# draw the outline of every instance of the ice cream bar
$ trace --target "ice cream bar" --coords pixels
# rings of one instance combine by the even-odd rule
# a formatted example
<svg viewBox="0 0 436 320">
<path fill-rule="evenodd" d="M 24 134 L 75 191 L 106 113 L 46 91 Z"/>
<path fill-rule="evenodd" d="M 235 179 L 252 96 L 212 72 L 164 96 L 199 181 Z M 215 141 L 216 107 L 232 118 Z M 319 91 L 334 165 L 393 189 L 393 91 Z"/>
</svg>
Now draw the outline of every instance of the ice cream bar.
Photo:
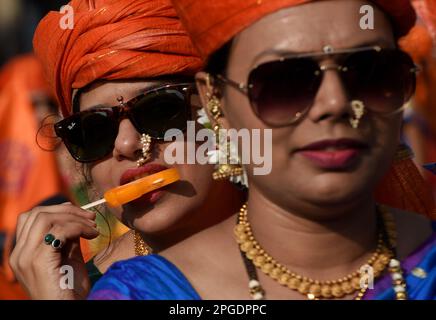
<svg viewBox="0 0 436 320">
<path fill-rule="evenodd" d="M 82 207 L 82 209 L 86 210 L 106 202 L 110 207 L 117 207 L 139 198 L 140 197 L 145 194 L 177 181 L 181 178 L 180 177 L 176 169 L 171 168 L 145 177 L 106 191 L 103 199 L 93 202 Z"/>
</svg>

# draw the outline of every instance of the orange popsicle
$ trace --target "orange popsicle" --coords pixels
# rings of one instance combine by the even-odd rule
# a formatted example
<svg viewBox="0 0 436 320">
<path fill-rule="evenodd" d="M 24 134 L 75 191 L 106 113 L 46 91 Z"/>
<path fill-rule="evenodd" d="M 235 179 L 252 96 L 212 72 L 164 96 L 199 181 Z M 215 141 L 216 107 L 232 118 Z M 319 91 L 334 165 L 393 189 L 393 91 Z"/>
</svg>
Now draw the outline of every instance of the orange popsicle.
<svg viewBox="0 0 436 320">
<path fill-rule="evenodd" d="M 180 177 L 176 169 L 172 168 L 170 169 L 164 170 L 149 176 L 136 180 L 124 185 L 106 191 L 103 199 L 93 202 L 82 207 L 82 209 L 86 210 L 103 203 L 107 203 L 110 207 L 117 207 L 139 198 L 140 197 L 145 194 L 180 180 Z"/>
</svg>

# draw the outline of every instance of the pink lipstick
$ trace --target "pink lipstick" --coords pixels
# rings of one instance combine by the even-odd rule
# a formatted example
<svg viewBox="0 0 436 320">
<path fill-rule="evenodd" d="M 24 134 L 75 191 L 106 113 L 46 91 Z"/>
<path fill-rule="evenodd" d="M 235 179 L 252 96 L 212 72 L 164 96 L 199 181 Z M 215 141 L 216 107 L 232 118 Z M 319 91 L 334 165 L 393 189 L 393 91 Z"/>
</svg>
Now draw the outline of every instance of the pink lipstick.
<svg viewBox="0 0 436 320">
<path fill-rule="evenodd" d="M 297 150 L 296 152 L 300 154 L 311 162 L 316 166 L 328 170 L 336 170 L 345 169 L 351 165 L 362 154 L 364 150 L 368 148 L 368 145 L 357 140 L 349 139 L 340 139 L 336 140 L 324 140 L 313 143 Z"/>
</svg>

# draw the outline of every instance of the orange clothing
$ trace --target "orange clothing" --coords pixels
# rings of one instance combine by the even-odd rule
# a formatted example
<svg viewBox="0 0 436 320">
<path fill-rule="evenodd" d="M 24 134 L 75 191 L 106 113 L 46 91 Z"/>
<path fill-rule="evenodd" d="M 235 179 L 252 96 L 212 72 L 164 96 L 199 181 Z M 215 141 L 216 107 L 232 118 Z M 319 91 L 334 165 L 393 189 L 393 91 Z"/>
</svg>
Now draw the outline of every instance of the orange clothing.
<svg viewBox="0 0 436 320">
<path fill-rule="evenodd" d="M 261 18 L 269 14 L 284 8 L 298 5 L 309 2 L 310 0 L 224 0 L 215 1 L 195 0 L 172 0 L 174 6 L 179 15 L 182 22 L 190 34 L 193 41 L 202 56 L 206 58 L 212 53 L 221 47 L 238 33 Z M 396 27 L 396 33 L 399 37 L 405 35 L 415 22 L 416 16 L 414 11 L 408 0 L 373 0 L 378 6 L 392 17 Z"/>
<path fill-rule="evenodd" d="M 43 61 L 48 80 L 59 102 L 63 115 L 71 114 L 72 89 L 81 88 L 97 80 L 114 80 L 140 78 L 151 78 L 166 75 L 193 75 L 202 67 L 202 62 L 182 26 L 169 0 L 72 0 L 69 5 L 74 8 L 74 28 L 65 30 L 59 27 L 59 22 L 63 15 L 58 12 L 50 12 L 40 23 L 34 36 L 34 48 L 36 53 Z"/>
<path fill-rule="evenodd" d="M 26 211 L 48 198 L 61 192 L 61 185 L 54 153 L 43 151 L 35 142 L 39 125 L 35 115 L 31 96 L 32 92 L 47 92 L 48 88 L 43 79 L 41 66 L 34 56 L 27 55 L 14 59 L 0 71 L 0 231 L 6 235 L 6 241 L 3 256 L 2 268 L 7 278 L 11 280 L 13 276 L 7 262 L 13 243 L 18 214 Z"/>
<path fill-rule="evenodd" d="M 20 285 L 18 282 L 12 282 L 8 279 L 6 277 L 3 273 L 0 272 L 0 300 L 22 300 L 27 299 L 27 295 L 25 294 L 24 290 Z"/>
<path fill-rule="evenodd" d="M 429 31 L 430 34 L 436 42 L 436 0 L 412 0 L 412 3 L 420 18 Z"/>
</svg>

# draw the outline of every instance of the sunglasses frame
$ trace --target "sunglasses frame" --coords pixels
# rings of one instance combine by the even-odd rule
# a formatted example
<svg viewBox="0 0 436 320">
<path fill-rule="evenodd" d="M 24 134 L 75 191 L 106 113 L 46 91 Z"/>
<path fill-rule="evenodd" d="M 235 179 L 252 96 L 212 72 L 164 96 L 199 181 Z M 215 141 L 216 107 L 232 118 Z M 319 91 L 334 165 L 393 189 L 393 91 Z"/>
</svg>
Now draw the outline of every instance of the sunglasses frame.
<svg viewBox="0 0 436 320">
<path fill-rule="evenodd" d="M 119 105 L 110 107 L 96 107 L 76 113 L 54 124 L 54 129 L 57 137 L 61 138 L 72 157 L 77 161 L 83 163 L 89 163 L 103 159 L 109 155 L 113 150 L 113 148 L 103 156 L 89 160 L 80 159 L 72 150 L 68 138 L 70 131 L 75 124 L 73 119 L 80 118 L 82 114 L 93 113 L 104 111 L 110 111 L 111 113 L 110 117 L 116 121 L 118 130 L 120 122 L 124 119 L 129 119 L 137 131 L 141 134 L 147 134 L 146 130 L 140 127 L 133 117 L 132 110 L 136 103 L 148 95 L 158 92 L 174 88 L 183 88 L 177 91 L 184 95 L 184 99 L 186 103 L 186 114 L 189 120 L 192 116 L 192 110 L 191 99 L 192 95 L 196 93 L 196 87 L 194 82 L 184 82 L 157 86 L 146 90 L 139 95 L 125 102 L 121 101 Z M 151 136 L 152 140 L 163 141 L 164 137 L 155 137 Z M 182 131 L 186 130 L 185 127 Z"/>
<path fill-rule="evenodd" d="M 335 50 L 330 46 L 326 46 L 323 51 L 304 53 L 294 53 L 285 55 L 276 60 L 268 61 L 257 64 L 249 71 L 247 78 L 249 79 L 253 71 L 265 64 L 278 61 L 283 62 L 290 59 L 309 58 L 320 58 L 344 55 L 348 55 L 361 52 L 370 51 L 380 52 L 384 50 L 397 51 L 408 54 L 398 48 L 383 48 L 379 46 L 369 46 L 347 49 Z M 257 109 L 254 105 L 250 96 L 250 91 L 254 86 L 247 81 L 246 83 L 235 81 L 226 77 L 219 73 L 215 78 L 222 83 L 228 85 L 236 89 L 240 92 L 248 97 L 251 108 L 259 120 L 272 127 L 283 127 L 295 124 L 297 122 L 309 111 L 312 106 L 307 107 L 302 111 L 297 113 L 293 119 L 286 123 L 280 125 L 269 123 L 261 118 Z M 322 73 L 329 70 L 335 70 L 341 72 L 346 72 L 348 68 L 338 64 L 328 64 L 326 65 L 319 65 L 319 69 L 315 73 L 316 76 L 321 76 Z M 402 107 L 397 110 L 386 114 L 387 116 L 396 114 L 404 110 L 408 105 L 406 102 Z M 410 70 L 411 73 L 415 74 L 419 72 L 420 70 L 419 66 L 415 64 L 412 59 L 413 66 Z"/>
</svg>

